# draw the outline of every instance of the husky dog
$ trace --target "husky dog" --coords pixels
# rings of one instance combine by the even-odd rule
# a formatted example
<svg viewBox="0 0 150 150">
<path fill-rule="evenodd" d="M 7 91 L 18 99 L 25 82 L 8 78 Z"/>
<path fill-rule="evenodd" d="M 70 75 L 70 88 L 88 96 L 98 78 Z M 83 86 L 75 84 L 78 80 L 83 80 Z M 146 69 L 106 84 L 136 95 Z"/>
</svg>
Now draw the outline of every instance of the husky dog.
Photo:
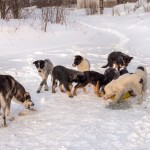
<svg viewBox="0 0 150 150">
<path fill-rule="evenodd" d="M 47 83 L 48 75 L 51 75 L 52 74 L 53 66 L 52 62 L 48 59 L 44 59 L 46 60 L 37 60 L 32 63 L 35 64 L 36 67 L 38 71 L 39 76 L 41 76 L 42 80 L 39 87 L 37 91 L 37 93 L 41 93 L 40 92 L 42 88 L 44 84 L 45 85 L 44 89 L 46 90 L 44 91 L 48 91 L 48 84 Z M 51 77 L 52 79 L 52 76 Z"/>
<path fill-rule="evenodd" d="M 74 60 L 74 64 L 73 62 L 72 66 L 75 67 L 77 66 L 78 70 L 82 72 L 85 71 L 89 71 L 90 69 L 90 62 L 86 59 L 79 55 L 76 55 Z"/>
<path fill-rule="evenodd" d="M 117 102 L 121 101 L 122 96 L 126 93 L 130 91 L 133 91 L 135 95 L 137 95 L 139 101 L 139 105 L 142 101 L 142 95 L 145 90 L 146 90 L 147 80 L 147 72 L 145 67 L 141 66 L 139 66 L 133 74 L 128 74 L 128 73 L 121 76 L 118 79 L 114 80 L 113 80 L 108 84 L 104 87 L 105 93 L 104 98 L 107 99 L 115 95 L 115 100 L 109 104 L 112 106 Z"/>
<path fill-rule="evenodd" d="M 2 110 L 2 126 L 5 127 L 6 127 L 6 119 L 5 112 L 7 108 L 7 115 L 8 115 L 10 120 L 11 120 L 15 119 L 11 116 L 10 108 L 11 104 L 11 99 L 14 97 L 17 101 L 18 102 L 22 103 L 26 108 L 31 108 L 29 107 L 34 105 L 34 104 L 31 100 L 30 94 L 29 93 L 25 91 L 24 87 L 11 76 L 9 75 L 0 75 L 0 106 Z"/>
<path fill-rule="evenodd" d="M 130 56 L 118 51 L 113 51 L 115 52 L 110 53 L 107 60 L 108 60 L 108 61 L 107 65 L 103 66 L 102 67 L 102 68 L 113 67 L 114 63 L 118 66 L 118 70 L 119 70 L 121 66 L 126 66 L 127 67 L 130 62 L 133 58 L 134 57 L 130 57 Z"/>
<path fill-rule="evenodd" d="M 78 82 L 78 75 L 80 75 L 84 73 L 75 70 L 69 69 L 63 66 L 58 65 L 60 66 L 55 66 L 53 69 L 52 73 L 53 79 L 52 89 L 52 93 L 56 93 L 55 88 L 56 86 L 56 82 L 59 81 L 59 87 L 61 91 L 61 92 L 65 92 L 63 88 L 62 89 L 62 84 L 66 90 L 66 92 L 71 99 L 74 96 L 71 94 L 72 86 L 73 88 L 72 83 L 74 82 Z"/>
</svg>

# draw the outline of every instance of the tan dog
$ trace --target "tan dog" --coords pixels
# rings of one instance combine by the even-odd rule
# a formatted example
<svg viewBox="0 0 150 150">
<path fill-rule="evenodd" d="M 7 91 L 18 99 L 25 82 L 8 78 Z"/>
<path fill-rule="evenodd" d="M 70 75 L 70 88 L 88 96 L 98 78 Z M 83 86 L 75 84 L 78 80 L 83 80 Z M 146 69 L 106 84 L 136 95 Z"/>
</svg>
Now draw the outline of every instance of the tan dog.
<svg viewBox="0 0 150 150">
<path fill-rule="evenodd" d="M 143 93 L 146 89 L 147 79 L 147 72 L 145 68 L 141 66 L 140 66 L 136 69 L 135 73 L 131 74 L 126 74 L 121 76 L 117 79 L 112 81 L 104 87 L 105 93 L 104 98 L 107 99 L 115 95 L 115 100 L 108 105 L 113 105 L 121 100 L 123 95 L 129 91 L 133 91 L 136 96 L 137 96 L 140 104 L 142 101 L 142 97 Z"/>
</svg>

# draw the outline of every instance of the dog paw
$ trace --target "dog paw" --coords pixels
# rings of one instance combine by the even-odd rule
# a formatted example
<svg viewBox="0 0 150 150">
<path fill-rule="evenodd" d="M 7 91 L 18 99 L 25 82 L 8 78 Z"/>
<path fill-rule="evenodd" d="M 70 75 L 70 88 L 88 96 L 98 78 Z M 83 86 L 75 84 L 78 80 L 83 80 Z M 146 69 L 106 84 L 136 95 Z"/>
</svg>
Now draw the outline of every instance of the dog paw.
<svg viewBox="0 0 150 150">
<path fill-rule="evenodd" d="M 77 94 L 75 93 L 72 94 L 75 96 L 77 96 Z"/>
<path fill-rule="evenodd" d="M 43 90 L 47 91 L 50 90 L 46 88 Z"/>
<path fill-rule="evenodd" d="M 68 97 L 73 98 L 73 96 L 71 95 Z"/>
<path fill-rule="evenodd" d="M 2 128 L 6 128 L 7 127 L 6 123 L 5 126 L 3 123 Z"/>
<path fill-rule="evenodd" d="M 9 119 L 10 121 L 14 121 L 15 118 L 14 117 L 10 117 Z"/>
<path fill-rule="evenodd" d="M 66 93 L 66 91 L 65 90 L 61 90 L 62 93 Z"/>
<path fill-rule="evenodd" d="M 40 93 L 40 90 L 37 90 L 37 93 Z"/>
</svg>

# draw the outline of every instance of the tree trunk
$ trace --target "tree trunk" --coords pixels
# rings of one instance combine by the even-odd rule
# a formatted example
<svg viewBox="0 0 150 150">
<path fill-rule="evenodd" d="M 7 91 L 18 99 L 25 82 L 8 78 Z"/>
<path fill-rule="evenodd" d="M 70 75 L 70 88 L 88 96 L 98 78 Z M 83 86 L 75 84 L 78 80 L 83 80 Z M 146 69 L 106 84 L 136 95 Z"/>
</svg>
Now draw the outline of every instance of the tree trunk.
<svg viewBox="0 0 150 150">
<path fill-rule="evenodd" d="M 14 19 L 18 19 L 19 17 L 19 7 L 18 0 L 14 0 L 13 4 L 12 5 L 12 10 L 14 17 Z"/>
<path fill-rule="evenodd" d="M 2 0 L 0 0 L 0 6 L 1 18 L 4 19 L 6 18 L 6 11 L 5 13 L 6 9 L 6 2 Z"/>
</svg>

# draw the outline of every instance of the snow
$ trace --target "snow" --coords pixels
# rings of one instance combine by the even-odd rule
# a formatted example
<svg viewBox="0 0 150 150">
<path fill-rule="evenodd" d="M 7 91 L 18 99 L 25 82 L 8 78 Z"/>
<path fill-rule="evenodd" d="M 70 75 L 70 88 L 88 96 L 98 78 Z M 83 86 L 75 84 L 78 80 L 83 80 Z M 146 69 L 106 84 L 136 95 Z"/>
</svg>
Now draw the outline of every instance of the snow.
<svg viewBox="0 0 150 150">
<path fill-rule="evenodd" d="M 105 107 L 109 103 L 102 98 L 96 97 L 91 87 L 87 87 L 88 93 L 86 94 L 79 90 L 76 97 L 70 99 L 67 94 L 61 93 L 58 88 L 56 94 L 52 94 L 51 89 L 51 82 L 49 78 L 49 91 L 42 90 L 38 95 L 36 91 L 41 80 L 37 73 L 37 71 L 32 63 L 35 60 L 48 58 L 56 65 L 63 65 L 67 67 L 72 68 L 73 59 L 75 54 L 80 54 L 87 58 L 90 62 L 93 70 L 103 73 L 105 70 L 100 67 L 106 64 L 107 55 L 114 50 L 121 51 L 134 57 L 127 69 L 133 73 L 138 65 L 143 65 L 147 68 L 148 78 L 150 71 L 150 54 L 149 50 L 150 34 L 150 13 L 146 13 L 118 16 L 111 16 L 110 10 L 107 9 L 105 15 L 86 16 L 82 10 L 75 10 L 71 12 L 72 21 L 70 26 L 53 25 L 49 25 L 48 32 L 45 33 L 39 30 L 35 22 L 33 27 L 29 22 L 17 22 L 16 20 L 0 21 L 0 46 L 1 50 L 0 57 L 0 74 L 11 74 L 31 93 L 32 99 L 35 104 L 34 111 L 30 111 L 24 116 L 19 116 L 19 112 L 24 111 L 24 107 L 14 102 L 13 101 L 11 110 L 16 119 L 12 122 L 7 119 L 7 128 L 0 128 L 0 149 L 10 150 L 24 149 L 22 150 L 31 149 L 69 150 L 149 150 L 150 144 L 150 102 L 149 80 L 148 83 L 148 89 L 144 96 L 142 105 L 136 105 L 136 98 L 129 98 L 125 106 L 115 109 L 109 109 Z M 19 23 L 20 25 L 17 29 L 15 28 Z"/>
</svg>

